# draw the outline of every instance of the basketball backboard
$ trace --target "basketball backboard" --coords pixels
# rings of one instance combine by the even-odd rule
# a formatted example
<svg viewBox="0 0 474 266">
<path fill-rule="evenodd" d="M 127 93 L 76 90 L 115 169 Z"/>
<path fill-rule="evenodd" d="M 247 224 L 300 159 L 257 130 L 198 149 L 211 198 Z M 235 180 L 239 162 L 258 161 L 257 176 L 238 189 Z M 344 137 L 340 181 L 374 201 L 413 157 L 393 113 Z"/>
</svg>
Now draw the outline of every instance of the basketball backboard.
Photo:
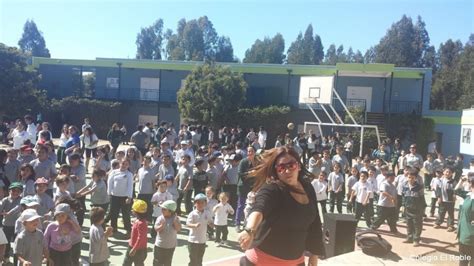
<svg viewBox="0 0 474 266">
<path fill-rule="evenodd" d="M 333 82 L 334 76 L 304 76 L 300 78 L 299 104 L 304 104 L 309 103 L 332 104 L 332 94 Z"/>
</svg>

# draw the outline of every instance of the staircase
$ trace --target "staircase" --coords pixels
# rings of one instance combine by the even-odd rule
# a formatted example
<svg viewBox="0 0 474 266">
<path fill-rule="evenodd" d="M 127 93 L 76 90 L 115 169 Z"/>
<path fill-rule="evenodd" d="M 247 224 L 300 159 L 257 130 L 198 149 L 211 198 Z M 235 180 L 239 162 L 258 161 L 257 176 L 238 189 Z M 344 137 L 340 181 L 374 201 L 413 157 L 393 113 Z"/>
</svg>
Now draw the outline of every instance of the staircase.
<svg viewBox="0 0 474 266">
<path fill-rule="evenodd" d="M 384 113 L 380 113 L 368 112 L 366 114 L 366 124 L 371 125 L 377 125 L 379 132 L 381 141 L 387 138 L 387 136 L 385 126 L 385 117 Z"/>
</svg>

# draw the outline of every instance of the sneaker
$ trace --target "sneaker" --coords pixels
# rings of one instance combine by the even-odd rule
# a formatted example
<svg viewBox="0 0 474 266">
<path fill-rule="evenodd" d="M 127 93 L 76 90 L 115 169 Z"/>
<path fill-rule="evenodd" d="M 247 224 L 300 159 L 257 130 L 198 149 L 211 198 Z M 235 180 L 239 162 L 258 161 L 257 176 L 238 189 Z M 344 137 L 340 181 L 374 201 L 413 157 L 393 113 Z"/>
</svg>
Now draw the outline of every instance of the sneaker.
<svg viewBox="0 0 474 266">
<path fill-rule="evenodd" d="M 434 229 L 438 229 L 442 227 L 441 226 L 437 224 L 436 223 L 433 227 Z"/>
<path fill-rule="evenodd" d="M 421 246 L 420 245 L 419 241 L 415 241 L 413 245 L 415 247 Z"/>
<path fill-rule="evenodd" d="M 454 232 L 455 230 L 455 228 L 451 226 L 449 227 L 448 227 L 447 231 L 450 232 Z"/>
<path fill-rule="evenodd" d="M 215 246 L 217 247 L 221 247 L 222 246 L 221 242 L 216 242 Z"/>
<path fill-rule="evenodd" d="M 406 240 L 401 243 L 413 243 L 413 240 L 409 239 Z"/>
<path fill-rule="evenodd" d="M 228 246 L 228 244 L 229 246 L 228 241 L 222 241 L 221 244 L 225 246 Z"/>
</svg>

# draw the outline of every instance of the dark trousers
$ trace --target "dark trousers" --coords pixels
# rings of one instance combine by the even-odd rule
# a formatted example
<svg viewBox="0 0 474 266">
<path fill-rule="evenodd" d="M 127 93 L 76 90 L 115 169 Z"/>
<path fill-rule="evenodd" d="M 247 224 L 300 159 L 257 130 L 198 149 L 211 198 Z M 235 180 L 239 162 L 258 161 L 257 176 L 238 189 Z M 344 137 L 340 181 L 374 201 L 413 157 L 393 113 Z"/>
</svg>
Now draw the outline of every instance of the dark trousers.
<svg viewBox="0 0 474 266">
<path fill-rule="evenodd" d="M 334 211 L 335 204 L 337 205 L 337 209 L 338 213 L 342 213 L 342 205 L 344 197 L 344 195 L 343 191 L 338 192 L 330 191 L 330 212 L 333 213 Z"/>
<path fill-rule="evenodd" d="M 75 215 L 76 214 L 79 225 L 82 227 L 84 221 L 84 217 L 86 209 L 86 206 L 85 201 L 86 197 L 82 197 L 77 199 L 79 202 L 82 208 L 82 210 L 76 211 Z"/>
<path fill-rule="evenodd" d="M 245 257 L 241 257 L 239 264 L 241 266 L 252 266 L 256 265 L 254 264 L 244 256 Z M 305 265 L 304 261 L 303 263 L 296 265 L 299 266 L 305 266 Z"/>
<path fill-rule="evenodd" d="M 373 226 L 376 228 L 381 227 L 379 226 L 385 222 L 385 220 L 386 220 L 392 232 L 397 231 L 397 229 L 396 222 L 398 217 L 396 211 L 396 207 L 388 207 L 378 206 L 378 213 L 377 217 L 374 222 Z"/>
<path fill-rule="evenodd" d="M 317 202 L 320 204 L 321 208 L 323 214 L 327 213 L 327 209 L 326 206 L 327 204 L 327 200 L 321 200 Z"/>
<path fill-rule="evenodd" d="M 128 233 L 129 232 L 131 231 L 130 210 L 130 204 L 126 204 L 126 201 L 127 197 L 123 197 L 111 196 L 111 202 L 110 209 L 109 218 L 111 222 L 111 226 L 116 230 L 117 230 L 117 221 L 120 210 L 121 211 L 125 229 Z"/>
<path fill-rule="evenodd" d="M 238 204 L 235 216 L 235 222 L 236 226 L 240 226 L 240 222 L 243 220 L 244 216 L 244 211 L 246 204 L 246 196 L 248 195 L 239 195 L 238 198 Z"/>
<path fill-rule="evenodd" d="M 359 221 L 362 215 L 363 214 L 364 214 L 364 218 L 366 221 L 367 227 L 371 227 L 372 223 L 373 215 L 373 207 L 371 202 L 370 202 L 367 204 L 365 206 L 358 202 L 356 202 L 355 205 L 355 218 L 358 222 Z"/>
<path fill-rule="evenodd" d="M 195 196 L 200 193 L 205 194 L 205 189 L 207 185 L 207 180 L 197 180 L 193 179 L 193 183 L 194 195 Z"/>
<path fill-rule="evenodd" d="M 71 262 L 73 266 L 78 266 L 80 265 L 79 262 L 81 255 L 81 242 L 74 244 L 71 249 Z"/>
<path fill-rule="evenodd" d="M 405 214 L 407 226 L 407 240 L 411 240 L 416 242 L 420 241 L 423 224 L 423 209 L 414 209 L 406 208 L 405 210 Z"/>
<path fill-rule="evenodd" d="M 223 226 L 217 225 L 216 226 L 216 242 L 227 241 L 228 231 L 228 226 L 226 225 L 221 225 Z M 222 234 L 222 239 L 221 237 Z"/>
<path fill-rule="evenodd" d="M 136 266 L 144 266 L 144 262 L 147 256 L 147 250 L 146 248 L 137 250 L 134 256 L 130 256 L 129 254 L 131 250 L 131 246 L 130 248 L 129 246 L 126 252 L 126 256 L 125 257 L 122 265 L 125 266 L 131 266 L 132 264 Z"/>
<path fill-rule="evenodd" d="M 103 261 L 105 262 L 93 263 L 88 264 L 91 266 L 107 266 L 107 264 L 108 266 L 107 261 Z"/>
<path fill-rule="evenodd" d="M 354 196 L 351 201 L 350 196 L 347 202 L 347 212 L 350 213 L 355 213 L 355 200 L 356 200 Z"/>
<path fill-rule="evenodd" d="M 137 199 L 140 199 L 146 202 L 147 204 L 147 219 L 150 223 L 152 220 L 152 218 L 153 206 L 151 202 L 151 197 L 152 199 L 153 194 L 138 194 L 137 197 Z"/>
<path fill-rule="evenodd" d="M 434 216 L 435 213 L 436 205 L 438 199 L 436 198 L 431 198 L 430 208 L 430 212 L 431 216 Z"/>
<path fill-rule="evenodd" d="M 5 235 L 8 242 L 6 246 L 5 251 L 4 257 L 7 258 L 11 257 L 10 256 L 11 244 L 11 242 L 14 242 L 15 238 L 15 230 L 14 226 L 3 226 L 3 230 Z"/>
<path fill-rule="evenodd" d="M 191 266 L 201 266 L 202 264 L 203 257 L 205 252 L 206 244 L 204 243 L 194 243 L 188 242 L 188 246 L 189 256 L 190 261 L 188 265 Z"/>
<path fill-rule="evenodd" d="M 402 206 L 403 202 L 403 198 L 402 195 L 398 195 L 397 193 L 397 216 L 401 215 L 400 214 L 400 210 Z M 404 217 L 404 215 L 402 212 L 402 217 Z"/>
<path fill-rule="evenodd" d="M 428 188 L 426 189 L 431 190 L 430 183 L 431 185 L 431 181 L 433 177 L 433 175 L 429 174 L 425 174 L 424 177 L 424 184 L 425 188 Z"/>
<path fill-rule="evenodd" d="M 229 193 L 228 194 L 229 198 L 229 203 L 235 211 L 237 208 L 237 202 L 238 198 L 237 193 L 237 185 L 227 184 L 223 186 L 223 192 Z"/>
<path fill-rule="evenodd" d="M 179 194 L 177 201 L 177 213 L 180 214 L 182 213 L 181 208 L 181 204 L 184 199 L 185 209 L 188 214 L 189 213 L 193 210 L 192 198 L 192 194 L 193 190 L 184 191 L 182 190 L 178 190 Z"/>
<path fill-rule="evenodd" d="M 459 243 L 459 250 L 460 256 L 459 265 L 462 266 L 474 266 L 474 258 L 473 260 L 474 254 L 474 249 L 472 244 L 470 245 L 465 245 L 461 243 Z"/>
<path fill-rule="evenodd" d="M 66 156 L 65 149 L 67 148 L 63 147 L 59 147 L 57 150 L 57 156 L 58 164 L 61 165 L 66 163 Z"/>
<path fill-rule="evenodd" d="M 154 246 L 154 255 L 153 266 L 171 266 L 172 264 L 172 260 L 175 248 L 170 248 L 170 249 L 158 247 L 159 246 Z"/>
<path fill-rule="evenodd" d="M 350 151 L 345 151 L 344 153 L 349 163 L 349 167 L 352 167 L 352 153 L 354 152 Z"/>
<path fill-rule="evenodd" d="M 437 225 L 441 225 L 444 221 L 444 220 L 446 213 L 448 213 L 448 217 L 447 222 L 448 227 L 453 227 L 454 225 L 454 202 L 441 202 L 441 204 L 439 206 L 439 216 L 436 222 Z"/>
<path fill-rule="evenodd" d="M 50 259 L 53 261 L 54 265 L 54 266 L 61 265 L 68 266 L 72 266 L 71 255 L 71 250 L 65 251 L 57 251 L 53 249 L 50 248 L 49 251 Z M 48 265 L 50 265 L 49 262 Z"/>
</svg>

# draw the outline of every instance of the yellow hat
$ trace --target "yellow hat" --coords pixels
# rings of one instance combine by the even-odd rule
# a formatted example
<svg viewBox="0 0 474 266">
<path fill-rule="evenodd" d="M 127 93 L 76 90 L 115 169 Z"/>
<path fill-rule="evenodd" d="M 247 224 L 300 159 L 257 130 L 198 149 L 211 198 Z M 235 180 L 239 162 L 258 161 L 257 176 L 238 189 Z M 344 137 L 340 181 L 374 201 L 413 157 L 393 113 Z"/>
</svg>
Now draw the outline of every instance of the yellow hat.
<svg viewBox="0 0 474 266">
<path fill-rule="evenodd" d="M 137 213 L 146 213 L 147 211 L 147 203 L 145 201 L 141 200 L 135 200 L 132 206 L 132 210 Z"/>
</svg>

